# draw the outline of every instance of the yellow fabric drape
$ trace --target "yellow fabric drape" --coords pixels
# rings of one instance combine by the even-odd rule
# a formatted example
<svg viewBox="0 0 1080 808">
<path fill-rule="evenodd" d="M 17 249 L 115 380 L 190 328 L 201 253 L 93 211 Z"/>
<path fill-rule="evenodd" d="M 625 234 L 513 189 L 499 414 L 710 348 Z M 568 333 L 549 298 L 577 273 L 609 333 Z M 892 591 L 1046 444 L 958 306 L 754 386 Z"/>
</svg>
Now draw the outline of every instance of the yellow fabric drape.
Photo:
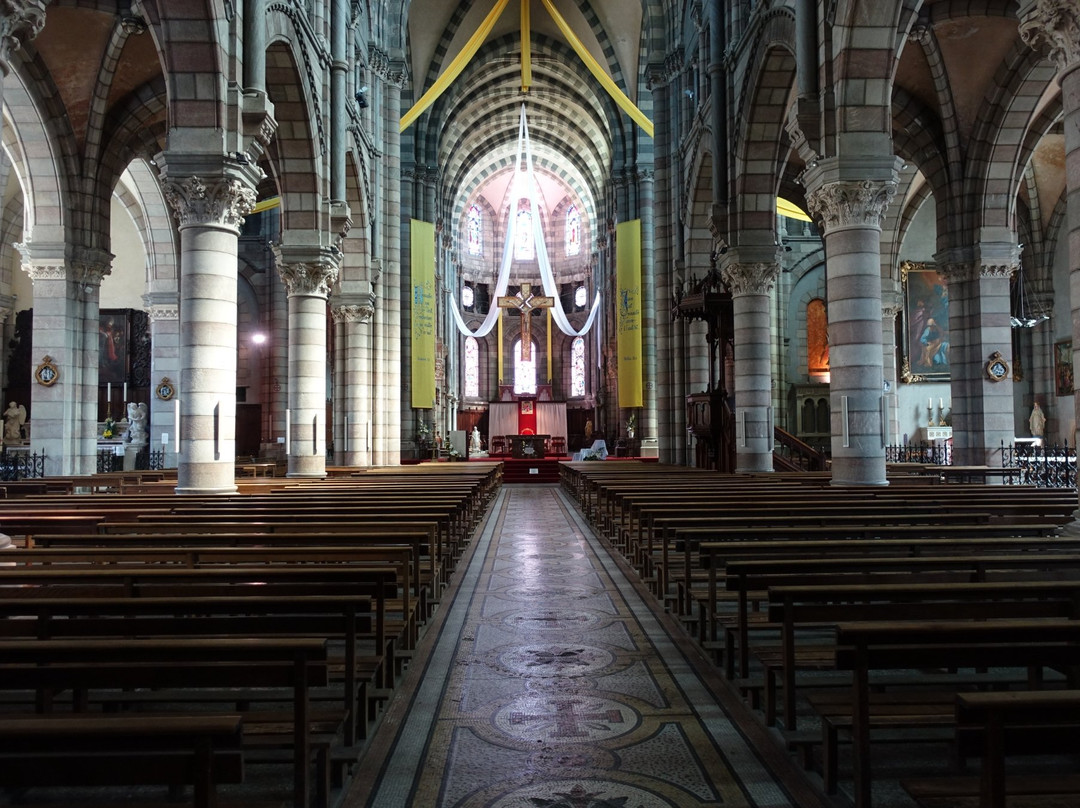
<svg viewBox="0 0 1080 808">
<path fill-rule="evenodd" d="M 254 214 L 260 213 L 267 210 L 279 207 L 281 203 L 281 200 L 279 196 L 275 196 L 257 202 L 252 209 L 251 213 Z"/>
<path fill-rule="evenodd" d="M 550 0 L 542 0 L 544 5 L 561 31 L 577 54 L 612 98 L 650 137 L 654 137 L 654 125 L 634 103 L 625 95 L 592 57 L 581 41 L 577 37 L 566 21 L 558 12 Z"/>
<path fill-rule="evenodd" d="M 508 4 L 509 0 L 497 0 L 497 3 L 462 50 L 426 93 L 421 98 L 400 120 L 399 131 L 403 132 L 409 126 L 441 95 L 467 65 L 483 43 Z"/>
<path fill-rule="evenodd" d="M 780 197 L 776 197 L 776 209 L 778 214 L 786 217 L 808 222 L 812 221 L 810 217 L 800 208 L 790 201 Z"/>
<path fill-rule="evenodd" d="M 434 272 L 435 268 L 435 224 L 411 219 L 410 235 L 412 296 L 411 303 L 411 343 L 412 407 L 431 409 L 434 405 L 436 384 L 435 377 L 435 333 L 436 309 Z"/>
<path fill-rule="evenodd" d="M 522 91 L 527 93 L 530 88 L 532 80 L 531 69 L 531 35 L 530 14 L 531 0 L 521 0 L 520 32 L 522 51 L 521 61 Z"/>
<path fill-rule="evenodd" d="M 620 408 L 643 407 L 642 317 L 641 298 L 641 219 L 616 224 L 616 261 L 617 301 L 616 310 L 618 397 Z"/>
</svg>

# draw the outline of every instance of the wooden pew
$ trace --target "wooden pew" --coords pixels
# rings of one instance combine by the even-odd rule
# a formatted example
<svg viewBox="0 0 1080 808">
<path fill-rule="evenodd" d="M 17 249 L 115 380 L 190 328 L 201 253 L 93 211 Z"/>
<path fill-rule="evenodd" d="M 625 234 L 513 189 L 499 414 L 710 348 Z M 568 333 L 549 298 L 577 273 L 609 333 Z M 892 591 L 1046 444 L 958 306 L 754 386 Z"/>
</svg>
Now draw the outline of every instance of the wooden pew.
<svg viewBox="0 0 1080 808">
<path fill-rule="evenodd" d="M 51 640 L 6 640 L 0 645 L 5 663 L 0 674 L 0 689 L 39 691 L 138 688 L 262 687 L 291 689 L 293 694 L 291 715 L 294 780 L 294 805 L 305 807 L 311 805 L 309 710 L 310 687 L 327 684 L 326 642 L 318 639 L 229 639 Z"/>
<path fill-rule="evenodd" d="M 192 784 L 194 808 L 215 807 L 217 784 L 243 782 L 242 717 L 234 714 L 198 714 L 175 716 L 78 715 L 6 716 L 0 724 L 0 783 L 9 790 L 35 786 L 168 785 L 170 789 Z"/>
<path fill-rule="evenodd" d="M 854 798 L 856 808 L 872 808 L 870 752 L 871 726 L 870 672 L 876 670 L 919 670 L 929 668 L 953 669 L 990 667 L 1031 669 L 1038 673 L 1043 669 L 1076 670 L 1080 662 L 1080 621 L 1001 620 L 984 622 L 961 621 L 842 623 L 836 627 L 836 670 L 852 671 L 853 691 L 851 718 L 853 752 Z"/>
</svg>

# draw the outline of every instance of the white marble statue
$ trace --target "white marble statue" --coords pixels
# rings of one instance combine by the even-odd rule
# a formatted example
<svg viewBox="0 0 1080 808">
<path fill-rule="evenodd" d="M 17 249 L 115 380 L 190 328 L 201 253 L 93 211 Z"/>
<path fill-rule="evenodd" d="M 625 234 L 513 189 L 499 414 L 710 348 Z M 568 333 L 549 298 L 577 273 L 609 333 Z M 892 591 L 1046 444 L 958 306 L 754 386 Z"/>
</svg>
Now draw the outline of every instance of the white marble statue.
<svg viewBox="0 0 1080 808">
<path fill-rule="evenodd" d="M 479 454 L 482 450 L 480 433 L 478 427 L 474 426 L 470 436 L 469 449 L 469 454 L 472 455 Z"/>
<path fill-rule="evenodd" d="M 144 403 L 128 403 L 127 408 L 127 419 L 129 423 L 128 431 L 129 441 L 134 444 L 146 444 L 148 441 L 147 421 L 148 415 L 147 405 Z"/>
<path fill-rule="evenodd" d="M 22 440 L 22 434 L 21 430 L 26 421 L 27 414 L 25 406 L 17 404 L 12 400 L 3 414 L 4 420 L 4 429 L 3 438 L 6 443 L 17 442 Z"/>
</svg>

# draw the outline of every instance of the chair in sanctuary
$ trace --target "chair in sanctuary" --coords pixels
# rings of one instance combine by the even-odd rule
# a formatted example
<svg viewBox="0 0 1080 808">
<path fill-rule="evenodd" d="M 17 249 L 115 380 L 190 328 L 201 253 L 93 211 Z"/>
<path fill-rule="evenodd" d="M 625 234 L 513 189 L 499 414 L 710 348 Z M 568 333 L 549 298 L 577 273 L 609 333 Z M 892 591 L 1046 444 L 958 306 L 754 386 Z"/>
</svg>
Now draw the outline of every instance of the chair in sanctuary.
<svg viewBox="0 0 1080 808">
<path fill-rule="evenodd" d="M 565 454 L 566 444 L 566 440 L 564 436 L 555 436 L 550 439 L 548 450 L 549 453 L 557 456 L 561 456 Z"/>
<path fill-rule="evenodd" d="M 506 453 L 507 447 L 505 436 L 492 436 L 490 442 L 489 453 L 492 455 L 502 455 Z"/>
</svg>

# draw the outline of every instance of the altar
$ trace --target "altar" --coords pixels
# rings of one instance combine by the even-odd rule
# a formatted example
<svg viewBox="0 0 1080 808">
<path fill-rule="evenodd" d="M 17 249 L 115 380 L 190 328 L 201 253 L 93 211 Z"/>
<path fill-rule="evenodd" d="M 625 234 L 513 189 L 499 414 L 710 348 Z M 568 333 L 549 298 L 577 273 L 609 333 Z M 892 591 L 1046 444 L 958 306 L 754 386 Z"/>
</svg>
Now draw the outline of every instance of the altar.
<svg viewBox="0 0 1080 808">
<path fill-rule="evenodd" d="M 550 436 L 545 434 L 534 435 L 529 434 L 525 435 L 508 435 L 507 440 L 509 441 L 512 458 L 541 459 L 545 457 L 545 450 L 546 442 Z"/>
</svg>

